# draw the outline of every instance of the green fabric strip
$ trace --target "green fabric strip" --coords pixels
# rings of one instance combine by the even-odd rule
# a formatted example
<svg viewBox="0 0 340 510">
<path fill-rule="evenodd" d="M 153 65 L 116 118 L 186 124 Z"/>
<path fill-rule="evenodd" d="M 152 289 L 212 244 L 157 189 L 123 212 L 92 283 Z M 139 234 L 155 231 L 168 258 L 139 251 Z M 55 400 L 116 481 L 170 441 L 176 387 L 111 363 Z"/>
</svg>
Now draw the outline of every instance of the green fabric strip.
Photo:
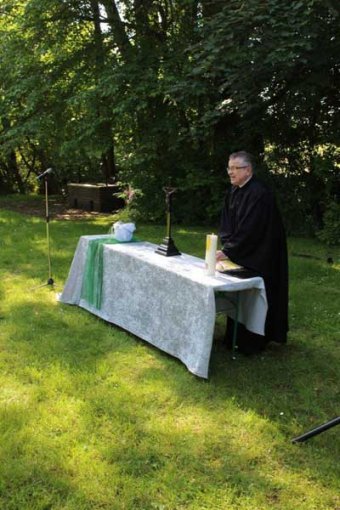
<svg viewBox="0 0 340 510">
<path fill-rule="evenodd" d="M 106 238 L 104 239 L 96 239 L 89 241 L 86 256 L 85 268 L 83 278 L 81 294 L 81 298 L 85 300 L 89 304 L 93 306 L 97 309 L 101 309 L 102 297 L 103 275 L 103 260 L 104 244 L 121 244 L 122 242 L 112 238 Z M 134 237 L 129 242 L 135 242 L 138 240 Z"/>
</svg>

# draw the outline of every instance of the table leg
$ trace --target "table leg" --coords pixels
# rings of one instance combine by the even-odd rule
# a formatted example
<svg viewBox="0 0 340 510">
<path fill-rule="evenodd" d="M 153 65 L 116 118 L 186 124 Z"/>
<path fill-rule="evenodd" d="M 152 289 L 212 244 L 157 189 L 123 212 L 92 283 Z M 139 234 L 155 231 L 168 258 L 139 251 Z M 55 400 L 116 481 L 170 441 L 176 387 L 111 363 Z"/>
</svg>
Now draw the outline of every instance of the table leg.
<svg viewBox="0 0 340 510">
<path fill-rule="evenodd" d="M 238 319 L 239 313 L 239 292 L 236 292 L 236 297 L 235 301 L 233 301 L 234 306 L 235 304 L 235 316 L 233 328 L 232 347 L 232 359 L 235 360 L 236 358 L 237 338 Z"/>
<path fill-rule="evenodd" d="M 232 331 L 231 345 L 232 349 L 232 359 L 234 360 L 236 359 L 237 343 L 238 326 L 239 314 L 240 292 L 233 292 L 231 297 L 227 292 L 220 291 L 215 294 L 221 296 L 226 300 L 233 306 L 235 313 L 234 312 Z M 228 326 L 226 326 L 226 335 Z M 227 320 L 228 322 L 228 317 Z"/>
</svg>

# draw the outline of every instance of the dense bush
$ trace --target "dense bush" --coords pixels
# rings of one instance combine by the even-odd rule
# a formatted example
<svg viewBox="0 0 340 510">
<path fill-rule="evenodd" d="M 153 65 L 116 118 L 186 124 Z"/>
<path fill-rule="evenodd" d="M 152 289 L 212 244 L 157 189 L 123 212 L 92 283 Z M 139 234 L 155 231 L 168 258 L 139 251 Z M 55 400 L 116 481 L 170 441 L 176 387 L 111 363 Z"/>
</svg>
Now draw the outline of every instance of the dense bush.
<svg viewBox="0 0 340 510">
<path fill-rule="evenodd" d="M 323 229 L 319 230 L 317 234 L 318 238 L 329 245 L 340 245 L 340 203 L 330 202 L 327 207 L 323 217 Z"/>
</svg>

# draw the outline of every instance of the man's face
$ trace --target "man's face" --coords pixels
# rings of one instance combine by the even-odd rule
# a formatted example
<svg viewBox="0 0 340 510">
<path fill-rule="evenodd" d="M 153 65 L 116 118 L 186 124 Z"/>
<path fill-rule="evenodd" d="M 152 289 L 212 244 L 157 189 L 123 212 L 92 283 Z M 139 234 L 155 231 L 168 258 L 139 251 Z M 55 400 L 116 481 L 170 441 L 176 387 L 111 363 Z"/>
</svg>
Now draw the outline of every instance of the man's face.
<svg viewBox="0 0 340 510">
<path fill-rule="evenodd" d="M 252 174 L 252 169 L 250 165 L 245 162 L 242 158 L 237 157 L 235 158 L 229 159 L 228 166 L 228 173 L 232 186 L 242 186 L 249 178 Z"/>
</svg>

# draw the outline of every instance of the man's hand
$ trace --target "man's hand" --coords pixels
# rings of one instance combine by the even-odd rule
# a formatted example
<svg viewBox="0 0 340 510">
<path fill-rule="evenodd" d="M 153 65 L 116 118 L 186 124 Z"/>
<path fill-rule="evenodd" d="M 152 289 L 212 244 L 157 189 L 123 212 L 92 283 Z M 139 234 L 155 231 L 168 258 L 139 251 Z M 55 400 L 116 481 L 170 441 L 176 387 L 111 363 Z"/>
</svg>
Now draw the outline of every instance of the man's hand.
<svg viewBox="0 0 340 510">
<path fill-rule="evenodd" d="M 218 250 L 216 253 L 216 261 L 225 260 L 229 258 L 222 252 L 224 251 Z"/>
</svg>

